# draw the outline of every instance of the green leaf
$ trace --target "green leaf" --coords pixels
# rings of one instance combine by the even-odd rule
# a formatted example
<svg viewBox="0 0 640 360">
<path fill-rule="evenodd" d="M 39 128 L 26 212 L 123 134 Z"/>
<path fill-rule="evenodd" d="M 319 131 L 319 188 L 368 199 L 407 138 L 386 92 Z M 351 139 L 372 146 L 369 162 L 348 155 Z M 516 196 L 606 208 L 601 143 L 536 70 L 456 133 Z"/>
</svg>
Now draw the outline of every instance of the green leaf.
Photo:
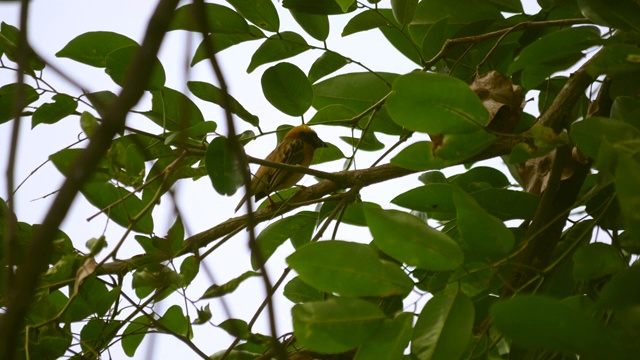
<svg viewBox="0 0 640 360">
<path fill-rule="evenodd" d="M 410 130 L 423 132 L 431 134 L 450 134 L 471 133 L 481 129 L 486 125 L 489 117 L 487 111 L 478 97 L 465 83 L 453 77 L 439 74 L 421 73 L 412 73 L 402 76 L 395 81 L 393 87 L 393 92 L 387 100 L 387 108 L 394 122 Z"/>
<path fill-rule="evenodd" d="M 198 316 L 197 319 L 193 321 L 194 326 L 195 325 L 199 325 L 207 323 L 212 317 L 212 315 L 209 304 L 205 305 L 207 306 L 199 308 L 197 311 Z"/>
<path fill-rule="evenodd" d="M 265 38 L 264 34 L 261 30 L 254 26 L 249 26 L 249 33 L 233 33 L 229 34 L 225 33 L 213 33 L 208 35 L 200 44 L 196 50 L 190 65 L 193 67 L 202 60 L 207 60 L 208 56 L 206 48 L 206 42 L 209 42 L 213 49 L 213 53 L 215 54 L 235 45 L 248 41 L 256 40 L 261 38 Z"/>
<path fill-rule="evenodd" d="M 303 71 L 293 64 L 282 62 L 266 70 L 261 79 L 262 89 L 266 99 L 276 108 L 286 114 L 292 116 L 302 116 L 311 106 L 313 99 L 313 91 L 310 83 Z"/>
<path fill-rule="evenodd" d="M 433 271 L 446 271 L 455 269 L 463 263 L 463 253 L 457 243 L 446 234 L 430 227 L 425 222 L 410 214 L 395 210 L 369 209 L 364 210 L 365 215 L 376 246 L 395 259 L 411 266 Z"/>
<path fill-rule="evenodd" d="M 113 51 L 106 56 L 106 72 L 116 84 L 123 86 L 130 68 L 141 46 L 133 46 L 123 47 Z M 149 83 L 145 85 L 145 90 L 157 90 L 163 88 L 166 80 L 165 70 L 159 60 L 156 58 L 152 64 L 146 64 L 153 68 Z"/>
<path fill-rule="evenodd" d="M 275 32 L 279 31 L 279 27 L 280 23 L 277 11 L 272 1 L 270 0 L 227 0 L 236 10 L 241 15 L 246 19 L 261 28 L 267 31 Z"/>
<path fill-rule="evenodd" d="M 228 360 L 254 360 L 262 354 L 257 354 L 252 352 L 240 350 L 233 350 L 227 353 L 226 349 L 217 352 L 210 356 L 210 360 L 219 360 L 223 359 Z"/>
<path fill-rule="evenodd" d="M 312 165 L 317 164 L 328 162 L 340 159 L 344 159 L 345 157 L 344 153 L 337 147 L 331 143 L 325 142 L 327 146 L 322 148 L 316 149 L 312 162 Z"/>
<path fill-rule="evenodd" d="M 289 238 L 298 238 L 298 246 L 308 242 L 311 238 L 312 233 L 317 221 L 318 214 L 310 211 L 304 211 L 279 220 L 270 224 L 263 230 L 259 234 L 256 238 L 256 248 L 252 251 L 251 258 L 251 263 L 254 270 L 260 269 L 277 249 L 281 245 Z M 261 255 L 258 257 L 255 249 L 259 249 Z"/>
<path fill-rule="evenodd" d="M 428 1 L 423 1 L 419 4 L 414 17 L 414 23 L 427 24 L 433 24 L 448 16 L 450 24 L 456 24 L 465 25 L 485 20 L 490 20 L 494 21 L 504 19 L 499 10 L 490 1 L 482 0 L 432 0 Z"/>
<path fill-rule="evenodd" d="M 640 277 L 640 266 L 634 265 L 613 275 L 612 279 L 605 284 L 600 294 L 600 297 L 596 303 L 597 309 L 613 309 L 618 310 L 633 307 L 637 307 L 640 302 L 640 283 L 637 281 Z"/>
<path fill-rule="evenodd" d="M 363 202 L 356 202 L 349 205 L 344 212 L 342 216 L 341 221 L 347 224 L 357 226 L 367 226 L 366 219 L 364 213 L 364 209 L 370 208 L 377 209 L 381 209 L 380 205 L 376 203 L 361 201 Z M 320 211 L 321 216 L 319 217 L 322 219 L 326 218 L 336 207 L 339 203 L 335 201 L 332 202 L 328 201 L 323 204 L 323 205 Z"/>
<path fill-rule="evenodd" d="M 181 276 L 171 269 L 163 265 L 156 265 L 143 270 L 137 270 L 133 273 L 132 286 L 140 299 L 144 298 L 156 290 L 158 292 L 154 295 L 154 299 L 159 301 L 167 297 L 177 289 L 183 285 L 183 280 Z"/>
<path fill-rule="evenodd" d="M 362 344 L 381 326 L 385 317 L 384 313 L 375 305 L 367 301 L 356 298 L 340 298 L 336 297 L 322 302 L 312 302 L 295 305 L 292 310 L 294 333 L 297 341 L 303 346 L 312 351 L 323 353 L 340 353 L 345 352 Z"/>
<path fill-rule="evenodd" d="M 379 28 L 382 33 L 392 46 L 393 46 L 403 55 L 416 64 L 420 66 L 422 65 L 423 61 L 420 56 L 421 52 L 418 44 L 414 43 L 408 30 L 408 27 L 402 27 L 396 23 L 393 17 L 391 9 L 379 9 L 379 12 L 394 26 L 385 26 Z"/>
<path fill-rule="evenodd" d="M 165 129 L 171 131 L 183 130 L 193 126 L 204 121 L 204 118 L 200 110 L 192 100 L 182 93 L 167 87 L 161 89 L 152 91 L 152 110 L 142 113 L 155 123 Z"/>
<path fill-rule="evenodd" d="M 108 322 L 98 318 L 92 318 L 84 325 L 80 333 L 81 345 L 84 352 L 99 352 L 104 349 L 107 348 L 112 339 L 115 337 L 116 333 L 120 326 L 120 321 L 115 320 Z"/>
<path fill-rule="evenodd" d="M 343 30 L 341 35 L 343 37 L 360 32 L 369 30 L 381 27 L 387 26 L 388 20 L 382 15 L 378 11 L 372 10 L 366 10 L 352 17 L 349 21 L 345 26 Z"/>
<path fill-rule="evenodd" d="M 18 94 L 18 88 L 17 84 L 10 84 L 0 87 L 0 124 L 4 123 L 12 119 L 23 110 L 26 106 L 35 101 L 40 97 L 33 87 L 27 84 L 23 84 L 23 90 L 22 94 Z M 20 109 L 15 109 L 14 106 L 17 102 L 18 95 L 22 97 L 22 103 L 24 107 Z"/>
<path fill-rule="evenodd" d="M 172 227 L 168 230 L 167 237 L 167 242 L 170 246 L 171 255 L 175 255 L 181 248 L 184 241 L 185 235 L 184 225 L 180 216 L 177 216 L 175 221 Z"/>
<path fill-rule="evenodd" d="M 440 171 L 429 171 L 420 175 L 418 179 L 419 180 L 424 184 L 439 183 L 448 183 L 447 179 L 444 174 Z M 470 171 L 473 170 L 472 168 Z"/>
<path fill-rule="evenodd" d="M 433 152 L 432 143 L 427 141 L 422 141 L 411 144 L 391 159 L 390 163 L 410 170 L 425 170 L 438 169 L 453 165 L 450 161 L 446 161 L 440 158 L 434 157 Z"/>
<path fill-rule="evenodd" d="M 286 298 L 295 303 L 305 303 L 315 301 L 319 301 L 324 300 L 325 293 L 314 288 L 300 279 L 298 276 L 292 279 L 285 285 L 283 293 Z"/>
<path fill-rule="evenodd" d="M 77 345 L 77 334 L 71 332 L 70 323 L 64 326 L 43 326 L 38 330 L 37 334 L 30 334 L 28 348 L 28 353 L 31 359 L 58 359 L 68 357 L 68 355 L 65 355 L 69 348 L 72 347 L 72 341 L 75 339 Z M 15 356 L 24 358 L 25 352 L 20 349 Z M 21 338 L 19 347 L 24 345 Z"/>
<path fill-rule="evenodd" d="M 238 338 L 243 340 L 247 340 L 251 335 L 248 325 L 245 321 L 239 319 L 235 319 L 231 318 L 224 321 L 217 326 L 226 331 L 230 335 Z"/>
<path fill-rule="evenodd" d="M 454 175 L 448 179 L 451 184 L 456 185 L 463 190 L 471 193 L 472 192 L 488 188 L 488 187 L 497 188 L 503 188 L 509 186 L 510 182 L 504 173 L 494 168 L 485 166 L 477 166 L 463 173 Z"/>
<path fill-rule="evenodd" d="M 455 134 L 445 134 L 442 138 L 442 144 L 436 148 L 435 153 L 436 156 L 451 162 L 462 162 L 471 158 L 487 148 L 496 142 L 497 136 L 483 129 L 478 129 L 470 133 Z"/>
<path fill-rule="evenodd" d="M 353 147 L 361 150 L 368 151 L 375 151 L 380 150 L 384 148 L 384 143 L 380 142 L 377 138 L 374 132 L 370 131 L 366 131 L 361 134 L 361 137 L 341 136 L 340 135 L 340 139 L 344 141 Z"/>
<path fill-rule="evenodd" d="M 249 26 L 243 17 L 231 9 L 221 5 L 210 3 L 205 3 L 205 14 L 207 21 L 206 31 L 212 33 L 237 34 L 249 34 Z M 190 3 L 177 9 L 176 10 L 171 23 L 169 27 L 169 31 L 174 30 L 184 30 L 197 32 L 201 32 L 200 26 L 196 12 L 199 8 Z"/>
<path fill-rule="evenodd" d="M 255 115 L 252 114 L 247 110 L 233 97 L 229 94 L 227 94 L 227 99 L 228 104 L 225 103 L 224 98 L 224 94 L 221 89 L 212 84 L 198 81 L 187 81 L 187 86 L 194 95 L 203 100 L 214 103 L 226 109 L 235 114 L 243 120 L 254 126 L 258 126 L 259 122 L 259 118 Z"/>
<path fill-rule="evenodd" d="M 348 73 L 350 74 L 339 75 L 320 82 L 313 85 L 314 96 L 313 103 L 314 108 L 319 109 L 323 108 L 329 105 L 338 104 L 351 109 L 357 113 L 359 113 L 367 109 L 384 97 L 390 92 L 390 85 L 399 75 L 388 73 Z"/>
<path fill-rule="evenodd" d="M 346 12 L 351 8 L 352 4 L 356 3 L 356 1 L 354 0 L 335 0 L 341 8 L 343 12 Z"/>
<path fill-rule="evenodd" d="M 634 157 L 628 156 L 623 156 L 619 158 L 615 173 L 615 186 L 621 211 L 624 217 L 628 232 L 627 236 L 640 237 L 640 194 L 637 190 L 640 183 L 640 163 Z"/>
<path fill-rule="evenodd" d="M 637 20 L 640 16 L 640 5 L 633 1 L 629 0 L 621 0 L 613 2 L 602 0 L 578 0 L 577 3 L 583 15 L 597 24 L 607 27 L 627 29 L 640 31 L 640 26 Z"/>
<path fill-rule="evenodd" d="M 354 359 L 355 360 L 382 359 L 401 359 L 406 348 L 411 338 L 412 330 L 412 322 L 413 314 L 402 312 L 392 319 L 385 319 L 375 332 L 359 348 Z"/>
<path fill-rule="evenodd" d="M 167 146 L 175 143 L 188 142 L 190 138 L 200 142 L 206 135 L 215 133 L 217 126 L 216 122 L 210 121 L 204 121 L 184 130 L 180 131 L 173 132 L 167 135 L 164 142 Z"/>
<path fill-rule="evenodd" d="M 597 77 L 603 74 L 610 76 L 618 75 L 632 72 L 640 70 L 640 64 L 636 61 L 631 61 L 632 57 L 640 55 L 640 49 L 634 46 L 623 44 L 614 44 L 616 45 L 606 46 L 595 54 L 587 66 L 587 70 L 592 77 Z"/>
<path fill-rule="evenodd" d="M 78 104 L 71 96 L 62 93 L 53 95 L 54 103 L 46 103 L 37 108 L 32 117 L 32 129 L 39 124 L 53 124 L 66 117 L 74 113 Z"/>
<path fill-rule="evenodd" d="M 345 66 L 348 62 L 344 57 L 337 53 L 330 51 L 325 51 L 311 66 L 308 76 L 310 82 L 314 83 L 321 78 L 334 72 Z"/>
<path fill-rule="evenodd" d="M 395 265 L 381 260 L 370 246 L 361 244 L 341 241 L 324 241 L 305 245 L 287 258 L 287 263 L 297 272 L 301 279 L 315 288 L 328 292 L 333 292 L 346 296 L 373 296 L 384 297 L 394 295 L 407 295 L 413 287 L 413 283 L 406 274 Z"/>
<path fill-rule="evenodd" d="M 426 213 L 428 217 L 438 220 L 449 220 L 455 218 L 456 211 L 452 196 L 453 188 L 450 184 L 444 183 L 431 183 L 426 185 L 409 190 L 395 197 L 391 202 L 399 206 Z"/>
<path fill-rule="evenodd" d="M 522 13 L 523 11 L 523 6 L 521 1 L 519 0 L 490 0 L 490 2 L 494 4 L 498 10 L 505 12 L 518 13 Z"/>
<path fill-rule="evenodd" d="M 242 184 L 242 179 L 236 157 L 229 147 L 227 138 L 223 137 L 217 137 L 212 140 L 207 149 L 205 156 L 205 163 L 208 174 L 216 191 L 223 195 L 233 195 Z"/>
<path fill-rule="evenodd" d="M 311 124 L 334 125 L 339 125 L 346 126 L 352 123 L 352 119 L 357 115 L 354 111 L 347 107 L 343 105 L 336 104 L 334 105 L 329 105 L 317 111 L 308 123 Z"/>
<path fill-rule="evenodd" d="M 356 10 L 357 6 L 356 2 L 351 0 L 338 0 L 342 3 L 339 4 L 337 0 L 316 0 L 312 1 L 302 0 L 282 0 L 282 7 L 304 13 L 322 15 L 335 15 L 353 11 Z M 344 4 L 349 3 L 350 1 L 350 5 L 346 10 L 343 8 Z"/>
<path fill-rule="evenodd" d="M 188 286 L 193 280 L 199 272 L 199 267 L 200 263 L 196 256 L 189 256 L 183 260 L 180 266 L 180 275 L 183 280 L 184 286 Z"/>
<path fill-rule="evenodd" d="M 126 47 L 139 46 L 136 42 L 128 37 L 117 33 L 104 31 L 98 31 L 96 32 L 88 32 L 80 35 L 72 40 L 61 50 L 55 55 L 58 57 L 67 58 L 92 66 L 102 68 L 106 67 L 106 58 L 114 51 Z"/>
<path fill-rule="evenodd" d="M 611 118 L 621 120 L 636 127 L 636 128 L 640 129 L 640 101 L 632 97 L 626 96 L 620 96 L 615 98 L 611 110 Z"/>
<path fill-rule="evenodd" d="M 411 353 L 420 359 L 459 359 L 464 352 L 471 338 L 474 319 L 474 307 L 470 299 L 454 286 L 452 286 L 436 294 L 429 300 L 422 310 L 414 327 L 411 344 Z"/>
<path fill-rule="evenodd" d="M 524 68 L 520 76 L 521 80 L 521 85 L 526 89 L 532 89 L 543 86 L 545 81 L 556 72 L 559 72 L 567 69 L 579 62 L 584 56 L 582 52 L 577 52 L 577 51 L 572 54 L 552 62 L 545 62 L 537 64 L 533 64 Z"/>
<path fill-rule="evenodd" d="M 471 197 L 486 211 L 502 220 L 521 219 L 532 219 L 539 202 L 539 198 L 533 194 L 503 189 L 488 188 L 471 193 Z M 431 218 L 439 220 L 447 220 L 455 218 L 456 212 L 452 196 L 453 188 L 447 183 L 430 183 L 423 186 L 412 189 L 397 196 L 391 202 L 399 206 L 426 213 Z"/>
<path fill-rule="evenodd" d="M 515 219 L 525 219 L 529 220 L 533 219 L 538 207 L 540 200 L 538 196 L 526 192 L 503 189 L 490 188 L 471 193 L 471 195 L 480 206 L 489 213 L 504 221 Z"/>
<path fill-rule="evenodd" d="M 150 209 L 143 213 L 141 212 L 146 209 L 146 204 L 133 194 L 121 187 L 116 186 L 112 184 L 102 174 L 102 177 L 96 177 L 86 182 L 81 191 L 89 202 L 99 209 L 107 209 L 106 214 L 118 224 L 126 228 L 130 226 L 135 231 L 149 234 L 153 232 L 153 222 Z M 62 174 L 69 176 L 70 166 L 83 149 L 64 149 L 50 156 L 50 159 Z M 139 217 L 137 221 L 132 224 L 133 217 Z"/>
<path fill-rule="evenodd" d="M 247 72 L 250 73 L 261 65 L 295 56 L 309 49 L 309 47 L 303 37 L 294 32 L 287 31 L 272 36 L 265 40 L 255 52 L 252 57 Z"/>
<path fill-rule="evenodd" d="M 590 26 L 568 28 L 552 32 L 544 36 L 525 47 L 515 59 L 509 68 L 508 76 L 518 71 L 535 65 L 539 65 L 545 63 L 550 63 L 578 54 L 589 47 L 597 44 L 600 40 L 600 33 L 598 28 Z"/>
<path fill-rule="evenodd" d="M 170 307 L 160 319 L 158 319 L 158 325 L 159 330 L 166 333 L 179 335 L 182 336 L 187 336 L 189 333 L 189 328 L 190 328 L 188 319 L 184 315 L 181 307 L 177 305 L 174 305 Z"/>
<path fill-rule="evenodd" d="M 327 15 L 322 15 L 305 13 L 290 9 L 291 14 L 296 22 L 302 27 L 305 32 L 317 40 L 324 41 L 328 38 L 330 26 L 329 21 Z"/>
<path fill-rule="evenodd" d="M 449 18 L 445 17 L 437 22 L 430 26 L 428 31 L 424 37 L 422 43 L 422 55 L 425 59 L 429 60 L 435 57 L 440 51 L 448 39 L 447 35 L 448 24 Z"/>
<path fill-rule="evenodd" d="M 9 60 L 17 63 L 18 55 L 18 45 L 20 37 L 20 31 L 19 29 L 4 22 L 2 22 L 0 26 L 0 56 L 4 53 Z M 23 66 L 26 73 L 31 75 L 35 75 L 34 70 L 43 70 L 46 65 L 44 61 L 35 53 L 29 47 L 26 51 L 26 62 Z"/>
<path fill-rule="evenodd" d="M 455 189 L 453 193 L 453 200 L 456 208 L 458 228 L 463 240 L 470 245 L 472 249 L 483 252 L 488 255 L 497 257 L 506 255 L 513 247 L 515 241 L 513 233 L 509 230 L 501 220 L 489 214 L 474 200 L 472 196 L 459 189 Z"/>
<path fill-rule="evenodd" d="M 466 295 L 470 297 L 474 297 L 487 291 L 490 287 L 494 278 L 494 271 L 490 264 L 483 262 L 468 262 L 454 272 L 448 280 L 449 283 L 458 282 L 461 291 Z"/>
<path fill-rule="evenodd" d="M 230 293 L 236 290 L 241 283 L 245 280 L 252 277 L 259 276 L 261 275 L 256 272 L 252 271 L 248 271 L 222 285 L 213 284 L 204 292 L 200 299 L 204 299 L 220 297 Z"/>
<path fill-rule="evenodd" d="M 574 263 L 573 272 L 575 280 L 580 281 L 590 281 L 608 275 L 613 274 L 627 267 L 627 265 L 619 250 L 610 245 L 602 243 L 592 243 L 578 248 L 573 255 L 573 261 Z"/>
<path fill-rule="evenodd" d="M 575 308 L 558 300 L 546 297 L 533 295 L 523 295 L 494 305 L 491 311 L 495 325 L 499 331 L 519 345 L 533 349 L 557 350 L 597 358 L 619 358 L 618 350 L 614 348 L 615 341 L 605 331 L 604 326 L 594 319 Z"/>
<path fill-rule="evenodd" d="M 410 23 L 415 13 L 418 4 L 418 0 L 391 0 L 391 5 L 393 12 L 393 14 L 397 22 L 402 25 L 406 25 Z"/>
<path fill-rule="evenodd" d="M 573 124 L 571 134 L 572 139 L 581 151 L 587 156 L 591 158 L 597 158 L 602 142 L 605 141 L 611 144 L 620 143 L 640 139 L 640 130 L 634 126 L 622 121 L 613 119 L 598 117 L 591 117 Z"/>
<path fill-rule="evenodd" d="M 108 108 L 110 106 L 117 100 L 118 96 L 110 91 L 99 91 L 97 92 L 89 93 L 86 95 L 88 99 L 98 112 L 98 113 L 103 114 Z"/>
</svg>

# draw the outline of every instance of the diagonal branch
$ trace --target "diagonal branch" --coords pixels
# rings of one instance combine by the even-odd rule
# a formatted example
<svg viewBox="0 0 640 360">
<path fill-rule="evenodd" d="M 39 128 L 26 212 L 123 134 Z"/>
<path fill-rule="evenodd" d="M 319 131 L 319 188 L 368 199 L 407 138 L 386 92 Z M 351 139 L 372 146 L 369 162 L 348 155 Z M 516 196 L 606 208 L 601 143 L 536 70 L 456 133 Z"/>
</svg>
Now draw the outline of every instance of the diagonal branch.
<svg viewBox="0 0 640 360">
<path fill-rule="evenodd" d="M 289 212 L 314 200 L 318 200 L 328 195 L 348 188 L 357 187 L 361 188 L 427 170 L 435 170 L 436 168 L 413 170 L 403 168 L 390 164 L 386 164 L 365 169 L 338 172 L 333 175 L 342 180 L 338 183 L 329 180 L 324 180 L 314 185 L 300 190 L 291 198 L 284 203 L 279 203 L 275 206 L 255 211 L 252 215 L 256 224 L 272 219 L 276 216 Z M 246 226 L 247 222 L 246 215 L 232 218 L 200 233 L 196 234 L 185 240 L 183 247 L 175 256 L 180 256 L 191 252 L 195 252 L 239 229 Z M 169 258 L 161 258 L 157 255 L 152 256 L 135 256 L 131 259 L 116 261 L 104 264 L 98 271 L 99 274 L 123 274 L 133 269 L 153 262 L 169 260 Z M 481 153 L 461 163 L 471 162 L 484 160 L 498 156 L 509 154 L 512 148 L 518 143 L 524 141 L 523 137 L 508 136 L 501 139 Z"/>
</svg>

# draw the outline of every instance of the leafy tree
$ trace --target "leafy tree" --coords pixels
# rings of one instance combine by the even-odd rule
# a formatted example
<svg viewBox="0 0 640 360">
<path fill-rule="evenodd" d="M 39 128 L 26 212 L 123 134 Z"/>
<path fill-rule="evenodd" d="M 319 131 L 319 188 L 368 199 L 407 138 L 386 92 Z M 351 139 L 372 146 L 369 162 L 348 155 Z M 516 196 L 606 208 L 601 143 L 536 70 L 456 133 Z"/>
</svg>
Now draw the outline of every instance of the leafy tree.
<svg viewBox="0 0 640 360">
<path fill-rule="evenodd" d="M 195 357 L 222 359 L 577 359 L 632 359 L 640 349 L 640 268 L 631 264 L 640 250 L 640 38 L 640 4 L 631 0 L 539 0 L 540 12 L 525 16 L 521 2 L 513 0 L 394 0 L 390 2 L 342 0 L 303 1 L 229 0 L 223 4 L 194 1 L 178 7 L 178 0 L 160 0 L 141 43 L 111 31 L 79 34 L 55 55 L 104 70 L 123 90 L 67 94 L 56 91 L 43 77 L 43 69 L 56 65 L 44 62 L 27 42 L 28 1 L 24 1 L 24 24 L 2 24 L 0 32 L 1 71 L 18 74 L 16 82 L 0 87 L 0 123 L 31 119 L 31 127 L 56 126 L 63 119 L 78 119 L 84 135 L 83 142 L 50 155 L 49 159 L 66 178 L 42 224 L 28 224 L 15 217 L 10 194 L 3 202 L 0 349 L 3 359 L 96 358 L 117 346 L 131 357 L 149 332 L 167 334 L 190 346 Z M 346 156 L 336 144 L 317 152 L 314 163 L 344 160 L 344 171 L 331 173 L 270 163 L 247 156 L 242 146 L 276 128 L 279 137 L 292 125 L 261 120 L 230 95 L 215 54 L 250 42 L 260 44 L 246 65 L 247 71 L 262 70 L 261 86 L 266 99 L 284 114 L 296 117 L 312 114 L 308 124 L 338 132 L 352 154 Z M 179 212 L 166 237 L 154 231 L 154 208 L 170 198 L 172 186 L 208 176 L 218 196 L 232 195 L 250 182 L 248 163 L 266 164 L 316 176 L 317 185 L 282 192 L 246 215 L 235 217 L 187 238 Z M 363 59 L 346 58 L 325 42 L 338 14 L 349 19 L 341 30 L 343 38 L 364 31 L 381 31 L 383 40 L 416 64 L 410 73 L 377 72 Z M 203 40 L 192 55 L 192 66 L 204 61 L 217 78 L 217 85 L 198 79 L 186 83 L 187 93 L 166 87 L 165 70 L 156 55 L 168 31 L 192 32 Z M 233 236 L 250 240 L 253 268 L 223 284 L 212 284 L 198 300 L 185 295 L 207 258 Z M 85 221 L 66 217 L 78 192 L 126 232 L 121 239 L 96 238 L 88 243 L 88 252 L 59 230 L 62 221 Z M 223 298 L 254 277 L 261 277 L 268 294 L 253 316 L 212 324 L 210 298 Z M 199 348 L 206 339 L 193 338 L 193 328 L 219 326 L 237 340 L 212 356 Z M 290 299 L 293 334 L 276 333 L 272 300 L 279 293 Z M 294 249 L 274 283 L 266 276 L 265 263 L 289 239 Z M 219 105 L 226 113 L 224 134 L 203 116 L 193 97 Z M 368 201 L 359 191 L 377 183 L 395 195 L 391 205 Z M 286 60 L 314 49 L 321 53 L 306 73 Z M 363 243 L 349 238 L 343 224 L 368 228 L 374 240 Z M 120 246 L 132 238 L 141 246 L 142 253 L 124 260 L 118 258 Z M 264 311 L 272 321 L 271 333 L 261 335 L 253 329 L 257 316 Z M 393 179 L 415 176 L 424 184 L 413 189 L 398 189 Z M 156 124 L 154 132 L 136 128 L 126 121 L 131 114 Z M 7 181 L 12 193 L 16 135 L 9 147 Z M 281 27 L 280 18 L 291 15 L 306 33 Z M 356 168 L 364 152 L 372 152 L 379 159 L 370 167 Z M 152 306 L 170 296 L 182 298 L 157 314 Z M 426 304 L 412 307 L 410 294 L 431 295 Z M 144 94 L 151 95 L 144 112 L 131 110 Z M 466 168 L 452 177 L 439 170 L 461 164 Z M 527 102 L 537 105 L 538 117 L 524 111 Z M 514 180 L 498 169 L 498 162 L 506 164 Z M 252 130 L 237 132 L 236 120 Z M 496 167 L 475 165 L 492 158 Z M 571 76 L 558 75 L 571 67 Z"/>
</svg>

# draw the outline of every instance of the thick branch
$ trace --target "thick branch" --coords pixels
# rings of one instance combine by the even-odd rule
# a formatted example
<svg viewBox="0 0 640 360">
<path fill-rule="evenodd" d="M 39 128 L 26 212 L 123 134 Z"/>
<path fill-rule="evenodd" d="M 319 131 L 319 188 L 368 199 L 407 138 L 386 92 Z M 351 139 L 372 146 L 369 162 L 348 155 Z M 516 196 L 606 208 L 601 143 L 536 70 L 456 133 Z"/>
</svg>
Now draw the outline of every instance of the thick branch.
<svg viewBox="0 0 640 360">
<path fill-rule="evenodd" d="M 571 120 L 571 112 L 580 98 L 589 86 L 595 79 L 588 73 L 587 68 L 589 61 L 588 61 L 570 76 L 567 82 L 546 112 L 540 116 L 539 124 L 550 127 L 557 133 L 570 124 Z"/>
<path fill-rule="evenodd" d="M 575 205 L 579 191 L 590 169 L 590 164 L 577 163 L 572 157 L 570 146 L 557 149 L 553 158 L 553 163 L 548 184 L 542 195 L 540 204 L 525 236 L 527 246 L 516 260 L 517 263 L 525 265 L 514 272 L 510 281 L 511 289 L 518 288 L 527 282 L 535 273 L 530 269 L 544 269 L 551 259 L 552 254 L 560 239 L 571 210 Z M 557 133 L 567 126 L 572 119 L 568 115 L 581 96 L 594 79 L 586 70 L 587 64 L 584 64 L 579 70 L 575 72 L 567 82 L 546 113 L 541 116 L 540 123 L 553 128 Z M 599 91 L 599 95 L 593 105 L 599 110 L 590 115 L 608 114 L 611 107 L 611 101 L 609 97 L 609 81 L 605 81 Z M 562 180 L 562 175 L 566 167 L 573 167 L 573 173 L 569 178 Z M 543 170 L 535 168 L 534 173 L 539 173 Z"/>
</svg>

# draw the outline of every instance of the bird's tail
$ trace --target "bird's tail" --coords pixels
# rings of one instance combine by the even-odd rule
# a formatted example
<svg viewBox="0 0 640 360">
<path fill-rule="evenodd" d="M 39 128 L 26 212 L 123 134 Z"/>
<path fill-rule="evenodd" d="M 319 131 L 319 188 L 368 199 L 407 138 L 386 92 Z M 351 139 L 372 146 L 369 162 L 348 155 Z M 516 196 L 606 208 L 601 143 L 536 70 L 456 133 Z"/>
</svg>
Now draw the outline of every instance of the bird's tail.
<svg viewBox="0 0 640 360">
<path fill-rule="evenodd" d="M 247 195 L 246 193 L 238 204 L 234 211 L 234 213 L 238 213 L 237 212 L 245 203 L 245 202 L 249 199 L 250 195 L 248 192 Z"/>
</svg>

